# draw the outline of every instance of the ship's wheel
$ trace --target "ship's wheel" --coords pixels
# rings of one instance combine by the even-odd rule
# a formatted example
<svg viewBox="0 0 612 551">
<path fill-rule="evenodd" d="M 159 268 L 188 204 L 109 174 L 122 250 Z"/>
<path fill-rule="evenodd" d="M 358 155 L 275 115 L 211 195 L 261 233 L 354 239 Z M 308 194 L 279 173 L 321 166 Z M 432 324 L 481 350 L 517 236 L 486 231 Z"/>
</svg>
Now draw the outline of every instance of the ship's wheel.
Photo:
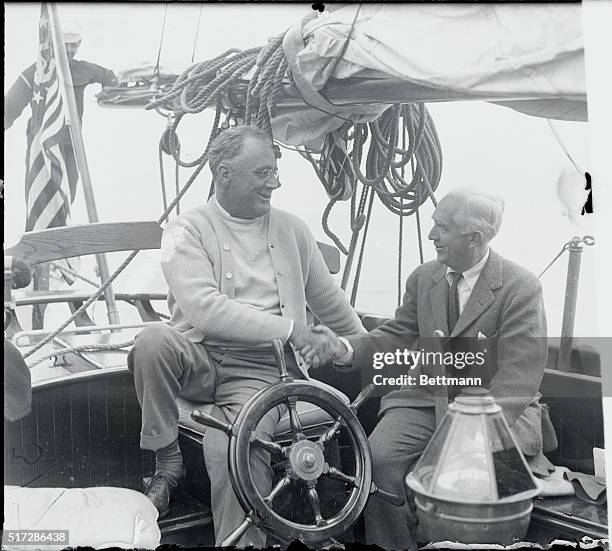
<svg viewBox="0 0 612 551">
<path fill-rule="evenodd" d="M 378 489 L 372 480 L 372 460 L 366 433 L 356 417 L 356 410 L 374 390 L 373 384 L 366 387 L 351 405 L 346 405 L 339 397 L 309 381 L 294 380 L 288 375 L 281 340 L 275 340 L 274 351 L 281 375 L 280 381 L 257 392 L 246 402 L 233 424 L 227 424 L 197 410 L 191 416 L 200 423 L 226 432 L 229 437 L 229 469 L 231 484 L 246 514 L 243 522 L 222 543 L 223 547 L 235 545 L 251 525 L 257 525 L 286 544 L 297 539 L 307 544 L 330 544 L 350 527 L 362 512 L 371 493 L 375 493 L 399 506 L 403 504 L 403 499 Z M 250 452 L 256 445 L 283 459 L 282 471 L 268 495 L 262 496 L 258 490 L 250 469 Z M 256 434 L 257 426 L 266 413 L 283 403 L 288 409 L 291 432 L 288 443 L 284 444 L 265 440 Z M 328 429 L 315 440 L 307 439 L 295 406 L 298 401 L 309 402 L 326 411 L 334 421 Z M 292 488 L 306 493 L 313 523 L 304 523 L 289 519 L 275 509 L 275 499 Z M 322 514 L 318 484 L 325 477 L 345 483 L 344 498 L 331 515 Z M 349 473 L 330 465 L 325 458 L 326 447 L 343 432 L 353 454 Z"/>
</svg>

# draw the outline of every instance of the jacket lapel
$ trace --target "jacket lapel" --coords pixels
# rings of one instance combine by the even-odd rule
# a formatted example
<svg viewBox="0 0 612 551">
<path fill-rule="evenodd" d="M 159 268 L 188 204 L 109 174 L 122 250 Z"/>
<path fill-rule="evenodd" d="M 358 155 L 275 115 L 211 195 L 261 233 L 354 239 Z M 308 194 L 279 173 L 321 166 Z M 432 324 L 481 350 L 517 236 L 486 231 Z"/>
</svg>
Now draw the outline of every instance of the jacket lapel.
<svg viewBox="0 0 612 551">
<path fill-rule="evenodd" d="M 435 329 L 442 330 L 445 336 L 448 336 L 448 302 L 449 286 L 445 276 L 446 270 L 446 266 L 442 265 L 440 269 L 435 272 L 432 276 L 433 287 L 430 290 L 429 294 L 433 316 L 433 320 L 435 324 Z"/>
<path fill-rule="evenodd" d="M 496 300 L 492 290 L 501 287 L 502 283 L 501 264 L 501 258 L 491 249 L 488 260 L 479 277 L 464 309 L 457 322 L 457 323 L 450 336 L 454 337 L 459 335 L 483 313 Z"/>
</svg>

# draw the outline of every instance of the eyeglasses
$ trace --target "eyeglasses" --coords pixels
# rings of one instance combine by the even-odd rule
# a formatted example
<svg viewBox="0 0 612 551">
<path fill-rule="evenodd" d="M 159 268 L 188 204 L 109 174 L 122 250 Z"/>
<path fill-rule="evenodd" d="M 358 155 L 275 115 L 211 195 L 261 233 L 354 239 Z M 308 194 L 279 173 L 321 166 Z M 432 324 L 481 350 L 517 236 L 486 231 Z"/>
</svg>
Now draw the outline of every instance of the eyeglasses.
<svg viewBox="0 0 612 551">
<path fill-rule="evenodd" d="M 273 168 L 266 167 L 261 169 L 255 170 L 254 173 L 262 182 L 267 182 L 271 180 L 275 181 L 278 180 L 279 175 L 279 171 L 277 167 Z"/>
</svg>

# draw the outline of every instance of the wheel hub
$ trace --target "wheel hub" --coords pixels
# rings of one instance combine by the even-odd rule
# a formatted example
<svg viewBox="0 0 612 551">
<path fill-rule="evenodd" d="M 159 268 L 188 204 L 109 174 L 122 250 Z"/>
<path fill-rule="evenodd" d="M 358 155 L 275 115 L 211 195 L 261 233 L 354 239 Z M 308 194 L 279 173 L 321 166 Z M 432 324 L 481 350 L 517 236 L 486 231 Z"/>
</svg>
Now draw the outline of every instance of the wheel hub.
<svg viewBox="0 0 612 551">
<path fill-rule="evenodd" d="M 322 449 L 317 443 L 306 440 L 302 440 L 293 444 L 289 452 L 289 459 L 291 467 L 297 476 L 304 480 L 315 480 L 322 474 L 325 465 L 325 461 Z"/>
</svg>

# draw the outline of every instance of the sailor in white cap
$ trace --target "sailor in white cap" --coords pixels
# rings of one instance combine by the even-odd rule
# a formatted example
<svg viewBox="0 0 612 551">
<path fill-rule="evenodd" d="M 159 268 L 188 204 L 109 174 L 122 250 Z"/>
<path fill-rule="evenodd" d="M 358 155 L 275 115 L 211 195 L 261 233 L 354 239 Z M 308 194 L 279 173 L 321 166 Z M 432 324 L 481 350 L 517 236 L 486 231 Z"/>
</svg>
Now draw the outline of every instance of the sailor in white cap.
<svg viewBox="0 0 612 551">
<path fill-rule="evenodd" d="M 67 56 L 69 61 L 73 60 L 76 53 L 81 43 L 82 34 L 80 25 L 73 21 L 67 21 L 62 26 L 62 34 L 65 46 Z"/>
<path fill-rule="evenodd" d="M 110 86 L 116 83 L 116 77 L 113 71 L 89 62 L 75 59 L 75 55 L 81 43 L 82 34 L 80 25 L 72 20 L 61 23 L 63 37 L 72 78 L 79 119 L 81 122 L 83 114 L 83 97 L 85 87 L 90 84 L 99 83 L 105 86 Z M 25 108 L 33 100 L 34 76 L 36 68 L 36 62 L 20 74 L 5 96 L 4 113 L 4 127 L 6 131 L 21 114 Z M 71 140 L 67 132 L 67 141 Z"/>
</svg>

